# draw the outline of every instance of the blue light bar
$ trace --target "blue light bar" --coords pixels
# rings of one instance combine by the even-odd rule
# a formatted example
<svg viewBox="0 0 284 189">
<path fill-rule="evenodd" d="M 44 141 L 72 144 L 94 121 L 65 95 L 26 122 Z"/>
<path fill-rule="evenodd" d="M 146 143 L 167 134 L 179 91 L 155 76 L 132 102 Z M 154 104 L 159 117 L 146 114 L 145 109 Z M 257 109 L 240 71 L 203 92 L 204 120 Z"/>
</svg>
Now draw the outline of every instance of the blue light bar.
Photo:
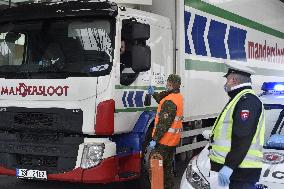
<svg viewBox="0 0 284 189">
<path fill-rule="evenodd" d="M 264 82 L 261 89 L 264 91 L 267 91 L 265 92 L 269 91 L 284 92 L 284 82 Z"/>
</svg>

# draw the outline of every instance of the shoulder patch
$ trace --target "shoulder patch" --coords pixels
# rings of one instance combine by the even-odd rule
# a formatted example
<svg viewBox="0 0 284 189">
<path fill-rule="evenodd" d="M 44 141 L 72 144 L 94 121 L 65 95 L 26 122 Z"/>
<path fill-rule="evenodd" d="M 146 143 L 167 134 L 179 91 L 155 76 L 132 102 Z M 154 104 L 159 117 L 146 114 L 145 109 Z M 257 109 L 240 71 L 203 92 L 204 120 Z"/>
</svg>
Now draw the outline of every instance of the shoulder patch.
<svg viewBox="0 0 284 189">
<path fill-rule="evenodd" d="M 240 114 L 240 116 L 242 121 L 246 121 L 250 116 L 250 111 L 248 110 L 242 110 Z"/>
</svg>

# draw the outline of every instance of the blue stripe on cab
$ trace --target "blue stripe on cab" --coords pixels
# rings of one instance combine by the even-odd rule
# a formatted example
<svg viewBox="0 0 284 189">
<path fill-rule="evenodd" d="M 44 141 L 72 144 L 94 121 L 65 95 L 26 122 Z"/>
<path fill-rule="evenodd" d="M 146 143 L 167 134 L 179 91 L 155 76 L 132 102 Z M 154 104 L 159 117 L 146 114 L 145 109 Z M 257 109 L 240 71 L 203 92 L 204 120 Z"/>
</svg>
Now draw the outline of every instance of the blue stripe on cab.
<svg viewBox="0 0 284 189">
<path fill-rule="evenodd" d="M 136 91 L 135 100 L 136 107 L 143 107 L 143 98 L 142 100 L 144 92 L 145 91 Z"/>
<path fill-rule="evenodd" d="M 134 91 L 129 91 L 128 95 L 127 100 L 129 107 L 134 107 L 133 97 L 134 95 Z"/>
<path fill-rule="evenodd" d="M 124 107 L 127 107 L 126 100 L 127 91 L 124 91 L 123 95 L 122 100 Z"/>
</svg>

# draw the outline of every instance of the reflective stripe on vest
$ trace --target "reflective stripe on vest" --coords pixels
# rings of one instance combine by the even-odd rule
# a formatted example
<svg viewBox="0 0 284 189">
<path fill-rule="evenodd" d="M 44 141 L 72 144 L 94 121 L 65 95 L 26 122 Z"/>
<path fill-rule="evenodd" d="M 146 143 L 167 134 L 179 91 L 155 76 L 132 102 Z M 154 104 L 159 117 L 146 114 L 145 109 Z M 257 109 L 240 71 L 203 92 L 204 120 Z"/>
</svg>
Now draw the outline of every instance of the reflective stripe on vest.
<svg viewBox="0 0 284 189">
<path fill-rule="evenodd" d="M 182 121 L 184 117 L 182 116 L 175 116 L 174 122 L 175 121 Z M 157 117 L 159 118 L 160 117 L 160 113 L 157 113 L 156 116 Z"/>
<path fill-rule="evenodd" d="M 225 164 L 225 159 L 228 153 L 231 149 L 231 138 L 233 122 L 233 112 L 236 105 L 242 96 L 249 93 L 254 95 L 254 92 L 250 89 L 246 89 L 237 94 L 234 98 L 225 108 L 223 112 L 217 119 L 213 127 L 213 142 L 210 144 L 212 148 L 211 148 L 209 156 L 211 160 L 217 163 L 221 164 Z M 241 164 L 238 166 L 241 168 L 262 168 L 262 159 L 263 155 L 262 150 L 264 141 L 265 125 L 265 118 L 263 108 L 260 116 L 255 134 L 248 152 Z"/>
<path fill-rule="evenodd" d="M 172 93 L 161 100 L 158 106 L 157 113 L 155 119 L 155 126 L 152 133 L 152 138 L 155 134 L 157 128 L 158 130 L 157 126 L 159 119 L 161 108 L 162 104 L 166 101 L 169 100 L 173 102 L 176 106 L 177 110 L 176 111 L 176 115 L 174 120 L 171 126 L 168 131 L 164 135 L 159 142 L 161 144 L 168 146 L 175 146 L 179 144 L 180 139 L 182 130 L 183 110 L 183 98 L 181 94 L 179 93 Z"/>
<path fill-rule="evenodd" d="M 182 132 L 182 128 L 169 128 L 167 132 L 172 133 L 177 133 Z M 154 127 L 155 130 L 157 127 Z"/>
</svg>

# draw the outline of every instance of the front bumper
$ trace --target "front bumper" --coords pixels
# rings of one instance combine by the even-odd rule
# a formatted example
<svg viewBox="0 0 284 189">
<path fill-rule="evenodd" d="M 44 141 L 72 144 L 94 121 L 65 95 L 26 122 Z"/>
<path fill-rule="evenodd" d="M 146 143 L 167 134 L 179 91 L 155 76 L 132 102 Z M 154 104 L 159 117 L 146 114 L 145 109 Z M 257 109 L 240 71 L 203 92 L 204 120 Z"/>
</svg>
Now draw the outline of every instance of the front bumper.
<svg viewBox="0 0 284 189">
<path fill-rule="evenodd" d="M 97 166 L 93 168 L 87 169 L 77 168 L 73 170 L 64 173 L 56 174 L 47 174 L 47 180 L 65 181 L 69 182 L 92 183 L 104 183 L 117 182 L 121 181 L 134 179 L 139 177 L 140 165 L 140 154 L 135 154 L 125 157 L 112 157 L 105 159 Z M 16 171 L 14 170 L 8 169 L 0 165 L 0 175 L 16 176 Z M 134 171 L 138 174 L 125 178 L 119 177 L 120 173 L 126 172 L 124 171 Z M 119 169 L 122 163 L 126 167 Z"/>
<path fill-rule="evenodd" d="M 106 183 L 111 182 L 117 180 L 116 178 L 117 172 L 117 168 L 116 159 L 113 157 L 104 160 L 96 167 L 88 169 L 85 170 L 81 168 L 77 168 L 71 171 L 65 172 L 66 173 L 54 174 L 48 174 L 47 176 L 48 180 L 66 181 L 71 182 L 93 183 Z M 14 170 L 8 169 L 2 166 L 0 166 L 0 174 L 3 175 L 16 176 L 16 171 Z"/>
<path fill-rule="evenodd" d="M 7 165 L 0 162 L 0 175 L 5 175 L 16 176 L 16 168 L 26 169 L 47 171 L 47 180 L 65 181 L 69 182 L 92 183 L 106 183 L 115 182 L 134 179 L 140 176 L 141 161 L 141 157 L 140 152 L 133 152 L 128 154 L 120 155 L 116 155 L 116 144 L 108 139 L 106 138 L 85 138 L 83 143 L 79 145 L 79 147 L 75 157 L 77 161 L 71 165 L 67 160 L 64 162 L 58 162 L 56 166 L 54 167 L 55 171 L 51 169 L 45 169 L 45 167 L 38 166 L 35 164 L 31 167 L 23 165 L 16 164 L 16 161 L 10 161 L 15 164 L 8 163 Z M 94 165 L 94 167 L 87 168 L 83 169 L 81 164 L 83 160 L 84 148 L 87 144 L 104 144 L 104 151 L 101 159 L 98 165 Z M 70 165 L 70 169 L 68 170 L 57 171 L 57 167 L 62 167 L 61 163 Z M 11 158 L 6 158 L 9 160 Z"/>
<path fill-rule="evenodd" d="M 187 181 L 186 177 L 186 173 L 185 171 L 182 177 L 182 179 L 180 185 L 180 189 L 194 189 L 191 184 Z"/>
</svg>

